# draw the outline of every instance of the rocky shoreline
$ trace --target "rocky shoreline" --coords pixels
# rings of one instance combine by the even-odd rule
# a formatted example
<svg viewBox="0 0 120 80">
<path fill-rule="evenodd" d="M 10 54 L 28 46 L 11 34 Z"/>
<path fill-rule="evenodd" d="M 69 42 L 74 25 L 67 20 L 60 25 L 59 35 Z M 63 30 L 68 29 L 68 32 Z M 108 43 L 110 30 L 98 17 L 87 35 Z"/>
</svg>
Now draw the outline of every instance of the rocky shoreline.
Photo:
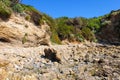
<svg viewBox="0 0 120 80">
<path fill-rule="evenodd" d="M 45 80 L 120 80 L 120 46 L 108 45 L 99 44 L 95 43 L 90 43 L 84 44 L 80 44 L 59 45 L 44 46 L 25 48 L 21 47 L 3 46 L 0 47 L 0 80 Z"/>
</svg>

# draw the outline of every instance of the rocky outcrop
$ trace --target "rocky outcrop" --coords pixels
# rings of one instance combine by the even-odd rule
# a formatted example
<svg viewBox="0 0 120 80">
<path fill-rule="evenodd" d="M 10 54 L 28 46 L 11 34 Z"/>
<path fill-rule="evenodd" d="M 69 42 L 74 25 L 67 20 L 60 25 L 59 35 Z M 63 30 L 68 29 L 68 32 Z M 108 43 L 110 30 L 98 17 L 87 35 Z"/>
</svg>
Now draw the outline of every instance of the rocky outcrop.
<svg viewBox="0 0 120 80">
<path fill-rule="evenodd" d="M 50 41 L 49 38 L 50 40 L 49 34 L 46 32 L 49 28 L 50 27 L 46 24 L 41 25 L 43 26 L 37 26 L 30 22 L 24 19 L 25 18 L 19 15 L 20 14 L 14 15 L 14 13 L 8 21 L 2 21 L 1 19 L 0 24 L 0 42 L 13 44 L 19 46 L 30 46 L 45 45 L 49 45 Z M 42 29 L 42 27 L 46 27 L 46 29 Z"/>
<path fill-rule="evenodd" d="M 115 44 L 119 44 L 120 46 L 120 10 L 116 11 L 114 11 L 110 13 L 107 17 L 103 18 L 102 27 L 98 35 L 97 34 L 97 38 L 104 42 Z"/>
<path fill-rule="evenodd" d="M 0 46 L 0 56 L 4 57 L 4 59 L 2 59 L 3 63 L 0 62 L 0 64 L 4 64 L 7 65 L 0 68 L 0 74 L 0 78 L 2 78 L 10 80 L 44 80 L 42 79 L 49 80 L 93 80 L 100 80 L 104 79 L 109 80 L 119 80 L 120 78 L 120 54 L 120 46 L 114 46 L 92 43 L 85 43 L 83 44 L 73 44 L 65 45 L 43 46 L 27 48 L 20 47 L 4 46 Z M 1 73 L 3 73 L 5 74 L 1 74 Z M 60 64 L 59 62 L 60 59 Z M 6 61 L 7 59 L 7 63 Z"/>
</svg>

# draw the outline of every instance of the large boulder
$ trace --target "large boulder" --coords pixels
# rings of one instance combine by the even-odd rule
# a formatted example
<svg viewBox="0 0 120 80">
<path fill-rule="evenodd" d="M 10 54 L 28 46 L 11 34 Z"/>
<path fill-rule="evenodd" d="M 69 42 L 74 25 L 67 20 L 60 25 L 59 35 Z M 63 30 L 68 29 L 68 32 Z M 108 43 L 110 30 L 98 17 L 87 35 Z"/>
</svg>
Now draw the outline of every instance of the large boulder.
<svg viewBox="0 0 120 80">
<path fill-rule="evenodd" d="M 49 48 L 47 49 L 48 48 L 44 49 L 45 57 L 46 58 L 52 61 L 53 62 L 59 62 L 60 64 L 61 60 L 61 55 L 54 49 Z"/>
</svg>

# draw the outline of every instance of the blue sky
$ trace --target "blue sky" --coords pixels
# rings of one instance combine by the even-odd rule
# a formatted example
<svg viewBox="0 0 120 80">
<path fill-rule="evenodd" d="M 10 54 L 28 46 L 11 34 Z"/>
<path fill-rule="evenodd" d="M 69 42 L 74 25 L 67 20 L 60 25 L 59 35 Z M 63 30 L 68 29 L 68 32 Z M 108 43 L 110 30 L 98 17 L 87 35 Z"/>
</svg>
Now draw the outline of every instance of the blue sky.
<svg viewBox="0 0 120 80">
<path fill-rule="evenodd" d="M 34 6 L 36 9 L 49 15 L 53 17 L 54 18 L 63 17 L 61 16 L 74 17 L 80 17 L 80 16 L 89 18 L 91 17 L 95 17 L 103 15 L 108 13 L 112 10 L 115 10 L 120 9 L 120 0 L 22 0 L 22 3 Z"/>
</svg>

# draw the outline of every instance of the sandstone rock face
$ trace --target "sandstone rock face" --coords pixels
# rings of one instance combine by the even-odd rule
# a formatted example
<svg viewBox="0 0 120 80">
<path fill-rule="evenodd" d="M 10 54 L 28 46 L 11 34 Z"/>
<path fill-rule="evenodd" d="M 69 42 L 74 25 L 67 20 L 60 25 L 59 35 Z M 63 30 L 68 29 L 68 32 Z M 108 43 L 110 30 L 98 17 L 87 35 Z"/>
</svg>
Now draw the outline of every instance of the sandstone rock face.
<svg viewBox="0 0 120 80">
<path fill-rule="evenodd" d="M 92 43 L 84 43 L 83 44 L 79 44 L 59 45 L 44 46 L 34 47 L 25 48 L 21 47 L 5 46 L 0 46 L 0 54 L 1 58 L 0 61 L 0 65 L 2 65 L 0 68 L 0 79 L 10 80 L 119 80 L 120 78 L 120 53 L 120 46 L 114 46 Z M 59 59 L 60 61 L 60 62 L 58 61 Z M 53 61 L 51 60 L 54 59 Z"/>
<path fill-rule="evenodd" d="M 25 20 L 24 17 L 22 17 L 18 15 L 12 15 L 10 19 L 7 21 L 6 22 L 1 20 L 0 23 L 0 42 L 9 43 L 15 44 L 16 45 L 17 43 L 17 46 L 33 46 L 42 45 L 40 44 L 45 45 L 49 45 L 50 41 L 49 38 L 50 38 L 46 31 L 47 29 L 48 31 L 49 27 L 47 24 L 45 24 L 41 26 L 36 26 L 32 23 L 29 23 L 31 22 Z M 41 27 L 46 27 L 46 29 L 42 29 Z"/>
</svg>

